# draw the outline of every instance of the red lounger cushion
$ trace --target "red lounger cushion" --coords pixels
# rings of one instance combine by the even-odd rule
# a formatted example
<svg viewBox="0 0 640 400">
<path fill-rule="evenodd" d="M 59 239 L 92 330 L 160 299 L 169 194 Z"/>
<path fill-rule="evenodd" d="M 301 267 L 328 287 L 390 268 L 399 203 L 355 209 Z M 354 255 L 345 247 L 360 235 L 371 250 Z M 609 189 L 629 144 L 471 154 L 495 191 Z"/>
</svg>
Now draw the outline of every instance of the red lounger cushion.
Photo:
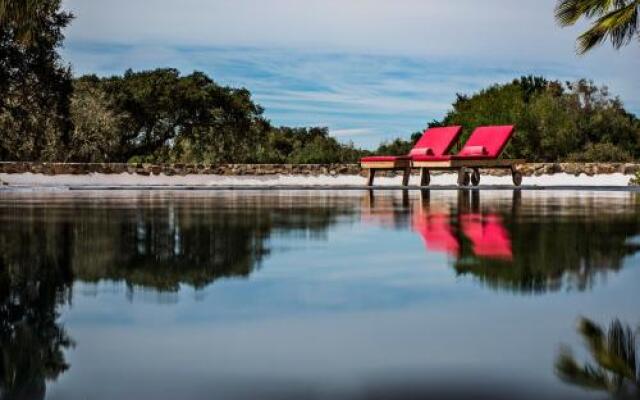
<svg viewBox="0 0 640 400">
<path fill-rule="evenodd" d="M 456 155 L 452 157 L 455 159 L 494 159 L 498 158 L 506 146 L 514 131 L 514 126 L 492 126 L 480 127 L 474 130 L 461 151 Z M 484 154 L 477 154 L 480 147 L 484 148 Z"/>
<path fill-rule="evenodd" d="M 412 149 L 409 155 L 412 156 L 431 156 L 435 155 L 432 149 L 428 147 L 424 147 L 426 148 L 416 148 Z"/>
<path fill-rule="evenodd" d="M 411 157 L 404 155 L 406 156 L 373 156 L 365 157 L 361 159 L 361 162 L 389 162 L 405 160 L 409 160 L 410 158 Z"/>
<path fill-rule="evenodd" d="M 436 127 L 427 129 L 414 147 L 414 149 L 422 149 L 426 148 L 431 149 L 434 156 L 442 156 L 449 152 L 460 135 L 462 128 L 461 126 L 452 126 L 448 127 Z"/>
<path fill-rule="evenodd" d="M 484 146 L 465 146 L 458 155 L 459 156 L 484 156 L 488 154 L 488 153 Z"/>
</svg>

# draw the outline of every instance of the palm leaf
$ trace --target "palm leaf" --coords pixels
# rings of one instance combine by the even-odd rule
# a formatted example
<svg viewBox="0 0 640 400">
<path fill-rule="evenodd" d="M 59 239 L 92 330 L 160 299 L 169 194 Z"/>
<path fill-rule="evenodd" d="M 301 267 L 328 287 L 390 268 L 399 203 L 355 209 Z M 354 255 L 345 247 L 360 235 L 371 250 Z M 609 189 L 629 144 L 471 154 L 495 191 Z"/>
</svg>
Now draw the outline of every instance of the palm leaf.
<svg viewBox="0 0 640 400">
<path fill-rule="evenodd" d="M 595 367 L 589 364 L 582 366 L 578 364 L 570 350 L 564 347 L 558 356 L 555 367 L 557 375 L 565 382 L 578 385 L 584 387 L 593 389 L 608 390 L 610 385 L 606 373 L 600 368 Z"/>
<path fill-rule="evenodd" d="M 629 43 L 638 31 L 638 9 L 640 6 L 640 2 L 635 1 L 621 8 L 610 12 L 598 19 L 588 31 L 579 36 L 578 41 L 578 53 L 583 54 L 609 37 L 614 47 L 617 49 Z"/>
<path fill-rule="evenodd" d="M 589 18 L 595 15 L 600 15 L 605 13 L 617 6 L 624 5 L 624 0 L 561 0 L 556 7 L 556 20 L 563 26 L 567 26 L 575 24 L 582 16 Z"/>
</svg>

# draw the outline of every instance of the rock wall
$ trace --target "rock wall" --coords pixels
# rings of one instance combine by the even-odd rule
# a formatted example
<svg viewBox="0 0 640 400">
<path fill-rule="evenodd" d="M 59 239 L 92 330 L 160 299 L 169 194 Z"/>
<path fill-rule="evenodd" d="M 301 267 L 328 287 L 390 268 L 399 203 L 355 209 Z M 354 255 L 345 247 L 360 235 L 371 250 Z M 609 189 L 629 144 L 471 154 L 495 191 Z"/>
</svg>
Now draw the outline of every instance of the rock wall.
<svg viewBox="0 0 640 400">
<path fill-rule="evenodd" d="M 254 176 L 275 175 L 308 175 L 312 176 L 327 175 L 366 175 L 366 171 L 362 170 L 358 164 L 306 164 L 302 165 L 282 164 L 220 164 L 216 165 L 202 164 L 136 164 L 114 163 L 61 163 L 19 162 L 0 162 L 0 173 L 14 174 L 19 173 L 27 173 L 51 175 L 61 175 L 65 174 L 78 175 L 94 173 L 111 174 L 120 174 L 125 173 L 143 175 L 158 175 L 163 174 L 167 176 L 177 175 L 181 176 L 193 174 L 202 175 L 214 175 L 235 176 L 250 175 Z M 582 174 L 589 175 L 620 173 L 627 175 L 633 175 L 640 170 L 640 164 L 632 163 L 528 163 L 518 167 L 524 176 L 538 176 L 559 173 L 565 173 L 578 176 Z M 499 176 L 511 174 L 508 170 L 489 170 L 483 170 L 484 174 Z M 379 175 L 396 176 L 400 172 L 388 171 Z M 433 175 L 443 172 L 434 171 Z M 416 175 L 419 170 L 413 170 Z"/>
</svg>

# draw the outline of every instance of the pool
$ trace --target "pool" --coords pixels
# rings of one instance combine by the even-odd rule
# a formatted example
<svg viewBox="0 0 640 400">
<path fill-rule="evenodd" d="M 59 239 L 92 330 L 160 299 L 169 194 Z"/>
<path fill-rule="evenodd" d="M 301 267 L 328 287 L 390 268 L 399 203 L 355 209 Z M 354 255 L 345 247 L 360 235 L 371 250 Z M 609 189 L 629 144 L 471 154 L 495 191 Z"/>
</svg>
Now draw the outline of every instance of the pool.
<svg viewBox="0 0 640 400">
<path fill-rule="evenodd" d="M 627 192 L 547 191 L 253 191 L 107 191 L 0 193 L 0 398 L 49 399 L 327 399 L 448 398 L 603 398 L 626 391 L 638 395 L 635 333 L 640 325 L 640 194 Z M 617 370 L 602 362 L 602 355 L 623 362 Z"/>
</svg>

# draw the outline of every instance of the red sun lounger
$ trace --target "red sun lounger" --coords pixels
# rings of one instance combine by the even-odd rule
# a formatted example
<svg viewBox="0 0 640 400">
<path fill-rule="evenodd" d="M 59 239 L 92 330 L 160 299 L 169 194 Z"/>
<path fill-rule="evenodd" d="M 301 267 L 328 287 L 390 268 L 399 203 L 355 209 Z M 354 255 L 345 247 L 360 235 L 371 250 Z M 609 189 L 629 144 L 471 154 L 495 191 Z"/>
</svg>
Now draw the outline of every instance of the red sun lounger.
<svg viewBox="0 0 640 400">
<path fill-rule="evenodd" d="M 428 128 L 420 139 L 416 144 L 408 155 L 396 156 L 375 156 L 365 157 L 360 160 L 362 168 L 368 170 L 368 186 L 372 186 L 376 170 L 404 170 L 403 186 L 407 186 L 411 170 L 411 161 L 413 157 L 419 156 L 425 159 L 434 160 L 442 160 L 454 145 L 463 129 L 459 126 L 448 127 Z"/>
<path fill-rule="evenodd" d="M 515 127 L 507 124 L 507 126 L 488 126 L 476 128 L 458 154 L 449 156 L 443 156 L 441 160 L 435 160 L 429 157 L 417 155 L 412 157 L 412 168 L 421 168 L 422 181 L 428 183 L 429 170 L 436 169 L 458 169 L 458 185 L 463 186 L 468 186 L 470 182 L 476 187 L 480 182 L 480 168 L 511 169 L 514 186 L 520 186 L 522 179 L 522 175 L 517 169 L 518 165 L 524 163 L 524 160 L 516 159 L 498 159 L 514 133 Z"/>
</svg>

